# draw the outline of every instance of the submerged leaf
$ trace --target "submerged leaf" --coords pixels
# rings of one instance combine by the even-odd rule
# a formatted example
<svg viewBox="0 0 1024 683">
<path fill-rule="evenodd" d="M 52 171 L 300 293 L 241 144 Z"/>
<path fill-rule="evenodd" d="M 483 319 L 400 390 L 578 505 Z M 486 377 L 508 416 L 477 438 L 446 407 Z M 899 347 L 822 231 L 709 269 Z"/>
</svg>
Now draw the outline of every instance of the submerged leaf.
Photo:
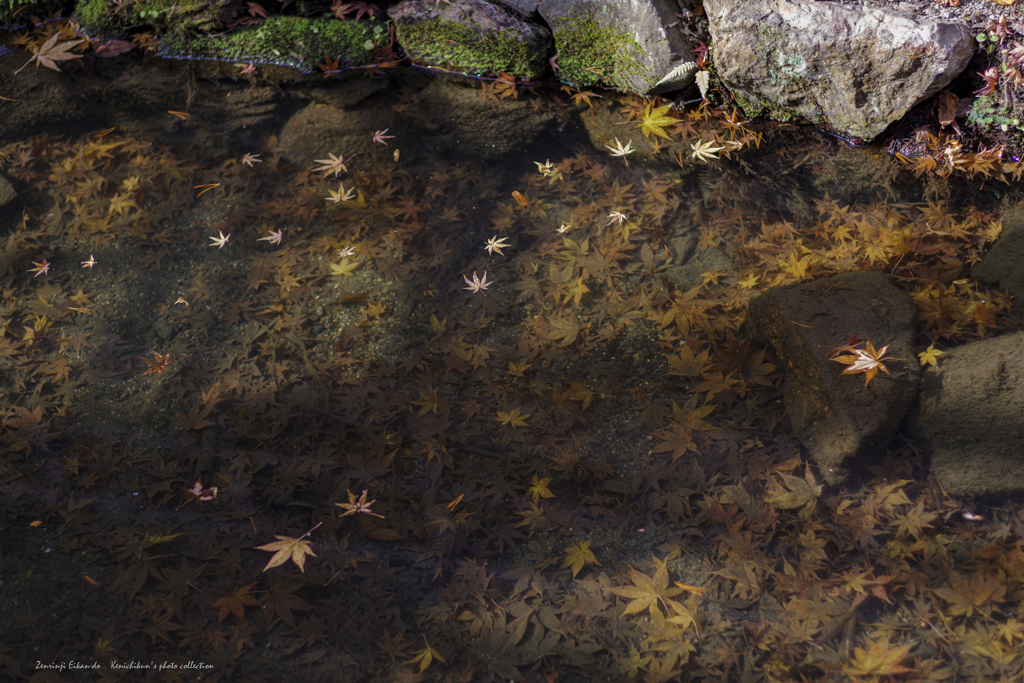
<svg viewBox="0 0 1024 683">
<path fill-rule="evenodd" d="M 813 505 L 822 491 L 822 487 L 818 485 L 808 470 L 806 480 L 796 476 L 778 473 L 779 480 L 775 481 L 770 491 L 767 501 L 779 509 L 789 509 L 800 508 Z"/>
<path fill-rule="evenodd" d="M 582 568 L 587 564 L 596 564 L 600 566 L 591 550 L 589 541 L 581 541 L 578 543 L 567 547 L 564 551 L 566 556 L 562 563 L 561 568 L 566 568 L 571 566 L 574 580 Z"/>
<path fill-rule="evenodd" d="M 891 675 L 913 671 L 913 669 L 898 664 L 909 654 L 910 645 L 890 647 L 888 642 L 884 640 L 873 642 L 870 649 L 854 648 L 854 661 L 848 666 L 844 666 L 843 670 L 848 674 L 859 676 L 880 676 Z"/>
</svg>

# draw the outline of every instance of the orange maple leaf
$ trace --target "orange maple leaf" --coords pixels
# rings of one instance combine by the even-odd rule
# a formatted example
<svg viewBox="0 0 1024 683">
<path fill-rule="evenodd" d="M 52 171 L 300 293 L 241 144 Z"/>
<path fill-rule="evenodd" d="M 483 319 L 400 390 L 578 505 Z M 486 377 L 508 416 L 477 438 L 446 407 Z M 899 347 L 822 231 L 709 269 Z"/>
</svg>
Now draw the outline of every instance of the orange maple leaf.
<svg viewBox="0 0 1024 683">
<path fill-rule="evenodd" d="M 837 348 L 830 360 L 849 365 L 840 375 L 866 373 L 865 386 L 870 382 L 879 370 L 890 373 L 882 361 L 889 360 L 900 360 L 894 357 L 884 356 L 888 349 L 888 344 L 877 350 L 869 339 L 865 344 L 865 348 L 848 344 Z M 846 355 L 838 355 L 845 351 L 850 353 Z"/>
</svg>

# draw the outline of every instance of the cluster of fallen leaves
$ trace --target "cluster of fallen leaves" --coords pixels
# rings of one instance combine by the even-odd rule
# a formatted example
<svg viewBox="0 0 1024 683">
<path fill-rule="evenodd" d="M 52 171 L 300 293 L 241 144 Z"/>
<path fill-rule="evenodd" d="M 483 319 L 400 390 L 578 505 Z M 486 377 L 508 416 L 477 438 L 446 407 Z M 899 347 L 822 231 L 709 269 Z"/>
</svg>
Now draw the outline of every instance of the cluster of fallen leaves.
<svg viewBox="0 0 1024 683">
<path fill-rule="evenodd" d="M 115 57 L 130 51 L 136 47 L 141 47 L 147 50 L 155 50 L 157 44 L 151 33 L 137 33 L 130 41 L 118 39 L 95 40 L 86 35 L 80 25 L 72 21 L 55 21 L 53 22 L 39 22 L 37 31 L 25 32 L 14 37 L 11 41 L 11 45 L 26 47 L 32 54 L 31 59 L 15 72 L 15 75 L 32 63 L 57 71 L 61 70 L 60 63 L 82 58 L 85 51 L 91 49 L 97 57 Z"/>
<path fill-rule="evenodd" d="M 972 178 L 979 176 L 984 179 L 994 179 L 1009 184 L 1019 182 L 1024 173 L 1024 162 L 1010 158 L 1002 147 L 980 147 L 974 150 L 965 149 L 959 137 L 941 130 L 937 133 L 929 128 L 916 131 L 914 140 L 894 150 L 895 156 L 902 162 L 918 177 L 927 176 L 948 177 L 958 172 Z M 946 118 L 942 119 L 943 114 L 940 110 L 940 119 L 952 124 L 956 120 L 945 113 Z"/>
<path fill-rule="evenodd" d="M 6 170 L 25 188 L 27 212 L 0 248 L 0 358 L 8 382 L 0 389 L 0 506 L 21 536 L 1 549 L 5 571 L 23 576 L 26 605 L 5 595 L 0 637 L 47 663 L 65 657 L 101 662 L 159 659 L 210 663 L 209 679 L 277 677 L 334 669 L 344 678 L 408 680 L 770 678 L 817 681 L 835 675 L 941 682 L 958 670 L 980 678 L 1015 675 L 1024 631 L 1012 612 L 1024 586 L 1024 519 L 1014 504 L 972 518 L 927 477 L 925 454 L 899 441 L 866 478 L 841 491 L 824 487 L 785 428 L 776 364 L 738 334 L 749 298 L 772 285 L 868 267 L 884 267 L 915 293 L 926 316 L 922 358 L 934 358 L 934 335 L 948 344 L 1008 327 L 1007 309 L 956 275 L 998 232 L 998 216 L 945 204 L 865 202 L 848 206 L 816 194 L 813 214 L 753 223 L 727 195 L 707 202 L 701 178 L 621 163 L 598 150 L 518 170 L 500 182 L 440 159 L 398 170 L 388 152 L 348 169 L 359 201 L 325 203 L 327 180 L 280 160 L 271 139 L 261 167 L 209 168 L 111 131 L 75 140 L 40 137 L 8 146 Z M 748 153 L 760 141 L 736 115 L 704 108 L 673 117 L 660 102 L 634 102 L 632 122 L 652 140 L 723 147 L 734 138 Z M 742 272 L 708 269 L 681 288 L 673 251 L 689 236 L 700 254 L 729 249 Z M 869 381 L 884 365 L 886 349 L 851 339 L 836 355 Z M 153 282 L 145 311 L 125 322 L 104 311 L 122 296 Z M 176 324 L 174 347 L 149 360 L 156 315 Z M 127 395 L 140 416 L 126 435 L 105 424 Z M 15 681 L 34 675 L 31 665 L 0 649 L 0 674 Z M 494 279 L 485 296 L 466 293 L 460 275 L 477 269 Z M 107 248 L 91 270 L 67 268 L 80 249 Z M 344 278 L 329 278 L 341 244 L 356 249 Z M 55 274 L 37 280 L 23 271 L 44 255 L 54 260 Z M 199 248 L 221 231 L 235 236 L 223 251 Z M 258 241 L 272 228 L 289 230 L 279 247 Z M 504 253 L 488 254 L 483 245 L 494 236 L 508 237 Z M 69 565 L 39 562 L 47 545 Z M 221 184 L 198 199 L 191 186 L 208 181 Z M 61 603 L 50 599 L 53 585 L 68 586 Z M 685 158 L 696 169 L 723 162 Z M 194 227 L 168 234 L 162 223 Z"/>
</svg>

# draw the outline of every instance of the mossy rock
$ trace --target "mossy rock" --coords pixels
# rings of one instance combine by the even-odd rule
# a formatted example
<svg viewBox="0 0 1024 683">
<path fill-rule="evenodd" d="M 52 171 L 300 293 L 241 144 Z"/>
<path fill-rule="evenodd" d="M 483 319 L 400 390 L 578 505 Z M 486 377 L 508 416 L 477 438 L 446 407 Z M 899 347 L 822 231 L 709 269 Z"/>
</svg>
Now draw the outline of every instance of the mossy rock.
<svg viewBox="0 0 1024 683">
<path fill-rule="evenodd" d="M 558 60 L 559 74 L 562 79 L 579 87 L 610 86 L 626 92 L 635 92 L 631 77 L 641 72 L 642 64 L 634 55 L 641 48 L 629 34 L 609 27 L 601 27 L 595 19 L 588 16 L 579 15 L 559 20 L 553 28 L 554 38 L 558 47 Z M 658 77 L 651 74 L 649 86 L 653 86 Z"/>
<path fill-rule="evenodd" d="M 551 51 L 551 36 L 546 30 L 527 22 L 501 6 L 477 0 L 464 0 L 458 5 L 438 6 L 428 0 L 408 0 L 389 10 L 389 15 L 394 22 L 402 48 L 412 59 L 432 65 L 445 66 L 477 75 L 502 72 L 530 80 L 540 78 L 546 71 L 547 59 Z"/>
<path fill-rule="evenodd" d="M 118 6 L 108 0 L 85 0 L 77 6 L 75 17 L 87 32 L 105 37 L 120 35 L 129 27 L 143 25 L 152 27 L 161 35 L 173 34 L 182 38 L 196 34 L 211 33 L 222 30 L 233 15 L 231 0 L 149 0 L 124 3 Z"/>
<path fill-rule="evenodd" d="M 374 31 L 380 24 L 324 17 L 312 19 L 301 17 L 270 17 L 261 25 L 241 28 L 225 35 L 213 36 L 200 35 L 189 38 L 168 37 L 161 41 L 161 55 L 175 57 L 202 58 L 289 66 L 305 73 L 314 72 L 327 55 L 338 60 L 338 68 L 366 66 L 376 37 L 386 35 L 386 31 Z"/>
</svg>

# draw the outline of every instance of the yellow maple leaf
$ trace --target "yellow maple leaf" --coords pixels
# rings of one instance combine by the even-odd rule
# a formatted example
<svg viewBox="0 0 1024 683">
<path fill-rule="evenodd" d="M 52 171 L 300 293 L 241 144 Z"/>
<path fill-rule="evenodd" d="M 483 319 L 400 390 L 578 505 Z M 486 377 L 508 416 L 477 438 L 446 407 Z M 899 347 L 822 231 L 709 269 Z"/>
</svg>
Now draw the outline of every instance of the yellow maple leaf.
<svg viewBox="0 0 1024 683">
<path fill-rule="evenodd" d="M 697 377 L 707 370 L 711 364 L 709 360 L 709 353 L 706 349 L 697 354 L 694 353 L 692 346 L 686 345 L 682 347 L 678 356 L 665 356 L 672 368 L 668 374 L 673 376 L 692 377 Z"/>
<path fill-rule="evenodd" d="M 516 407 L 512 411 L 506 412 L 498 411 L 495 419 L 503 424 L 501 426 L 524 427 L 528 426 L 526 420 L 531 414 L 529 413 L 522 413 L 520 408 Z"/>
<path fill-rule="evenodd" d="M 871 644 L 870 649 L 854 648 L 854 661 L 848 666 L 842 667 L 845 673 L 856 676 L 880 676 L 893 675 L 913 671 L 913 669 L 898 664 L 907 656 L 910 649 L 910 644 L 891 648 L 886 640 L 878 640 Z"/>
<path fill-rule="evenodd" d="M 133 198 L 128 195 L 128 193 L 120 193 L 113 197 L 108 208 L 108 215 L 116 211 L 119 215 L 123 216 L 126 209 L 131 208 L 138 208 Z"/>
<path fill-rule="evenodd" d="M 772 481 L 768 491 L 767 501 L 779 509 L 792 509 L 803 508 L 812 509 L 818 497 L 822 491 L 822 486 L 818 485 L 809 469 L 804 478 L 782 473 L 777 474 L 778 479 Z"/>
<path fill-rule="evenodd" d="M 669 138 L 669 135 L 665 132 L 664 127 L 673 125 L 680 120 L 666 115 L 672 106 L 666 105 L 655 108 L 649 102 L 642 115 L 641 121 L 637 123 L 645 137 L 649 138 L 652 133 L 660 137 Z"/>
<path fill-rule="evenodd" d="M 414 657 L 406 663 L 419 663 L 420 666 L 419 671 L 421 673 L 426 670 L 435 658 L 442 663 L 448 664 L 438 651 L 431 647 L 424 637 L 425 648 L 416 652 Z"/>
<path fill-rule="evenodd" d="M 937 359 L 943 352 L 934 348 L 934 345 L 929 345 L 929 347 L 924 351 L 918 354 L 921 366 L 928 364 L 937 367 L 938 364 Z"/>
<path fill-rule="evenodd" d="M 297 538 L 279 535 L 275 535 L 276 541 L 256 548 L 264 551 L 275 552 L 263 571 L 282 565 L 290 560 L 304 573 L 304 564 L 307 555 L 315 557 L 309 541 L 302 540 L 314 529 L 312 529 L 301 537 Z"/>
<path fill-rule="evenodd" d="M 548 487 L 549 482 L 549 478 L 539 478 L 539 476 L 535 474 L 532 479 L 531 484 L 528 490 L 528 494 L 532 496 L 535 503 L 542 497 L 545 498 L 550 498 L 554 496 Z"/>
<path fill-rule="evenodd" d="M 747 289 L 751 289 L 757 286 L 760 276 L 751 273 L 737 283 L 740 288 Z"/>
<path fill-rule="evenodd" d="M 351 261 L 346 258 L 336 264 L 330 263 L 331 274 L 335 276 L 341 276 L 350 277 L 354 276 L 354 272 L 362 265 L 357 261 Z"/>
<path fill-rule="evenodd" d="M 587 564 L 600 564 L 591 550 L 589 541 L 580 541 L 579 543 L 566 547 L 565 551 L 566 556 L 562 563 L 561 568 L 566 568 L 571 566 L 574 580 L 581 569 Z"/>
<path fill-rule="evenodd" d="M 956 616 L 963 615 L 969 618 L 975 610 L 987 615 L 991 609 L 988 603 L 993 602 L 1005 602 L 1007 589 L 998 576 L 986 574 L 979 570 L 974 575 L 967 577 L 952 572 L 949 577 L 949 587 L 942 587 L 932 590 L 935 594 L 950 604 L 949 610 L 952 615 Z"/>
<path fill-rule="evenodd" d="M 661 621 L 664 617 L 661 608 L 670 613 L 674 612 L 680 615 L 688 615 L 688 610 L 680 603 L 671 599 L 684 591 L 681 587 L 670 587 L 666 562 L 655 559 L 656 570 L 654 576 L 650 577 L 634 569 L 630 569 L 630 579 L 635 585 L 611 588 L 611 592 L 630 601 L 623 612 L 623 616 L 648 611 L 655 621 Z"/>
</svg>

